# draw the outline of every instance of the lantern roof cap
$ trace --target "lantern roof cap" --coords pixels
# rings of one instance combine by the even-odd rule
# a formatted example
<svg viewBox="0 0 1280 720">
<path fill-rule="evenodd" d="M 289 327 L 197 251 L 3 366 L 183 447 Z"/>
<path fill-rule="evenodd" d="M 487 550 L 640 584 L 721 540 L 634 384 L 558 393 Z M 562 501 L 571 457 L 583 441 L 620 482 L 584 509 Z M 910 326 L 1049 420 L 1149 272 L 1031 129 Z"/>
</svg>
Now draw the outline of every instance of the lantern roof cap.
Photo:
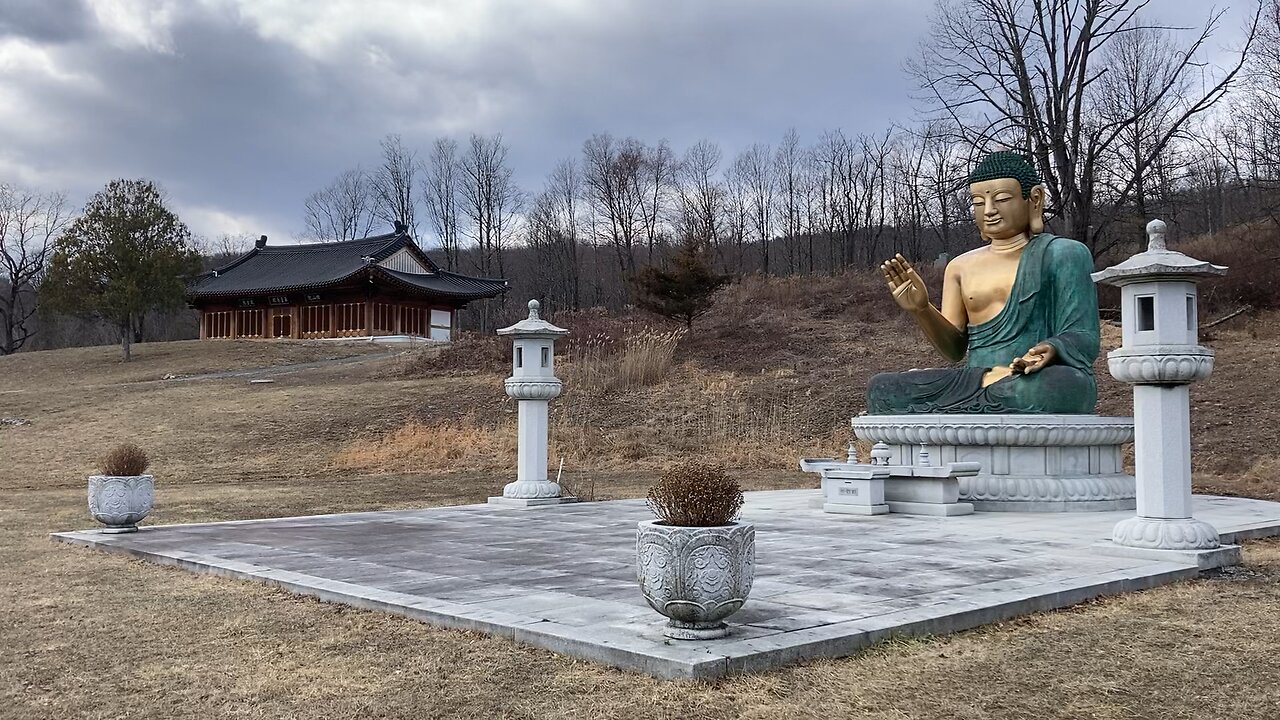
<svg viewBox="0 0 1280 720">
<path fill-rule="evenodd" d="M 1193 258 L 1181 253 L 1167 248 L 1165 238 L 1167 226 L 1163 220 L 1155 219 L 1147 224 L 1148 246 L 1146 251 L 1139 253 L 1116 265 L 1092 274 L 1094 282 L 1122 286 L 1134 283 L 1160 280 L 1173 281 L 1189 281 L 1226 274 L 1227 268 Z"/>
<path fill-rule="evenodd" d="M 517 338 L 553 338 L 569 334 L 568 330 L 556 326 L 540 318 L 539 310 L 541 306 L 538 300 L 533 299 L 528 302 L 529 314 L 527 318 L 507 327 L 497 330 L 497 335 L 511 335 Z"/>
</svg>

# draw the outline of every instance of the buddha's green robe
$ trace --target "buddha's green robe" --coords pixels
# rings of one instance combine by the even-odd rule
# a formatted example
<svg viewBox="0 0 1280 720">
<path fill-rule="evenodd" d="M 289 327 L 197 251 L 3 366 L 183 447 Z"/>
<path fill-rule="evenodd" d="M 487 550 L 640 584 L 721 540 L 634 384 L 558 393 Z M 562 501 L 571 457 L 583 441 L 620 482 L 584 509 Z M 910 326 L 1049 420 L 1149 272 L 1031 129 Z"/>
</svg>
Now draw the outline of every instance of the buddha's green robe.
<svg viewBox="0 0 1280 720">
<path fill-rule="evenodd" d="M 1039 413 L 1092 414 L 1098 397 L 1093 365 L 1101 347 L 1096 290 L 1090 276 L 1093 269 L 1092 256 L 1082 243 L 1044 233 L 1033 237 L 1023 251 L 1010 297 L 1001 312 L 989 321 L 968 327 L 966 367 L 876 374 L 867 386 L 868 413 L 873 414 L 955 413 Z M 1040 342 L 1052 344 L 1058 353 L 1053 362 L 1034 374 L 1010 376 L 983 389 L 980 381 L 989 368 L 1008 365 Z"/>
</svg>

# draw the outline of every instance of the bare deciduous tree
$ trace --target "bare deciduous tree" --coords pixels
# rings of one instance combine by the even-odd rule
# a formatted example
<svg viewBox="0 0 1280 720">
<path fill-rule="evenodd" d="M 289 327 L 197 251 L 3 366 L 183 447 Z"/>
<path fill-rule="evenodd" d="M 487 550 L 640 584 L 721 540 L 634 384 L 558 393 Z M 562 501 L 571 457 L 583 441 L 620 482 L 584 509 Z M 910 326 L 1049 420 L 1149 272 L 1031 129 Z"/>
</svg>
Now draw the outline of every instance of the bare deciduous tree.
<svg viewBox="0 0 1280 720">
<path fill-rule="evenodd" d="M 662 140 L 656 146 L 644 148 L 640 175 L 638 175 L 642 222 L 644 231 L 648 262 L 653 263 L 655 252 L 663 241 L 663 223 L 666 215 L 669 211 L 671 199 L 677 180 L 676 176 L 677 164 L 673 153 L 666 141 Z"/>
<path fill-rule="evenodd" d="M 381 142 L 382 161 L 368 181 L 373 202 L 373 213 L 388 225 L 402 222 L 416 239 L 418 231 L 417 211 L 417 196 L 415 190 L 415 181 L 419 165 L 416 152 L 406 147 L 398 134 L 387 135 Z"/>
<path fill-rule="evenodd" d="M 43 194 L 0 183 L 0 356 L 18 352 L 35 332 L 30 322 L 36 310 L 34 292 L 43 277 L 53 246 L 53 240 L 67 225 L 70 219 L 64 195 L 60 193 Z"/>
<path fill-rule="evenodd" d="M 528 243 L 536 258 L 535 268 L 541 278 L 540 283 L 552 297 L 553 302 L 574 309 L 579 309 L 581 264 L 579 249 L 583 224 L 581 217 L 583 188 L 580 170 L 573 159 L 560 161 L 548 177 L 543 190 L 533 199 L 528 218 Z"/>
<path fill-rule="evenodd" d="M 930 38 L 909 68 L 931 109 L 950 121 L 957 136 L 974 148 L 1017 147 L 1029 149 L 1039 162 L 1052 207 L 1056 209 L 1067 234 L 1086 242 L 1097 255 L 1106 249 L 1105 232 L 1114 215 L 1099 213 L 1099 169 L 1128 132 L 1159 106 L 1173 107 L 1162 127 L 1152 130 L 1130 176 L 1116 185 L 1111 203 L 1126 203 L 1150 165 L 1188 122 L 1220 101 L 1235 80 L 1255 31 L 1249 27 L 1245 43 L 1233 64 L 1191 92 L 1181 80 L 1204 69 L 1198 57 L 1218 26 L 1223 12 L 1214 10 L 1188 41 L 1175 49 L 1177 62 L 1144 91 L 1146 101 L 1108 119 L 1099 115 L 1099 78 L 1107 71 L 1102 56 L 1109 44 L 1144 26 L 1136 19 L 1148 0 L 939 0 L 932 17 Z"/>
<path fill-rule="evenodd" d="M 1210 215 L 1208 227 L 1219 228 L 1227 221 L 1227 185 L 1253 209 L 1275 218 L 1280 214 L 1280 112 L 1280 0 L 1266 0 L 1258 23 L 1256 39 L 1246 66 L 1243 87 L 1231 104 L 1231 111 L 1208 131 L 1199 133 L 1193 170 L 1202 191 L 1213 194 L 1211 206 L 1203 209 Z"/>
<path fill-rule="evenodd" d="M 1116 199 L 1132 178 L 1129 200 L 1135 209 L 1139 224 L 1145 224 L 1151 196 L 1164 197 L 1170 193 L 1177 163 L 1177 143 L 1168 141 L 1160 150 L 1154 147 L 1165 134 L 1189 91 L 1190 77 L 1176 74 L 1180 60 L 1170 32 L 1162 28 L 1140 25 L 1131 31 L 1115 37 L 1106 47 L 1103 56 L 1106 72 L 1099 76 L 1098 87 L 1097 116 L 1102 122 L 1120 124 L 1121 129 L 1113 146 L 1102 156 L 1105 160 L 1098 168 L 1101 200 Z M 1130 117 L 1137 118 L 1132 122 L 1123 122 Z M 1184 125 L 1181 135 L 1190 128 Z"/>
<path fill-rule="evenodd" d="M 777 188 L 776 168 L 773 159 L 773 150 L 766 144 L 756 143 L 741 153 L 735 161 L 735 165 L 742 176 L 747 189 L 747 209 L 751 228 L 755 241 L 760 243 L 760 268 L 765 274 L 771 271 L 770 248 L 774 230 L 774 211 Z"/>
<path fill-rule="evenodd" d="M 606 234 L 600 239 L 611 244 L 615 251 L 620 271 L 626 274 L 635 272 L 635 250 L 638 239 L 651 227 L 656 232 L 658 205 L 652 201 L 647 208 L 645 200 L 651 195 L 641 187 L 646 157 L 644 146 L 632 137 L 618 142 L 609 134 L 595 134 L 583 144 L 583 179 L 588 198 L 597 216 L 602 220 L 598 227 Z M 654 225 L 648 224 L 651 208 Z M 648 238 L 655 237 L 652 231 Z"/>
<path fill-rule="evenodd" d="M 956 226 L 968 219 L 968 195 L 963 193 L 966 189 L 966 171 L 964 167 L 964 156 L 949 139 L 949 134 L 941 123 L 926 123 L 917 133 L 923 145 L 923 161 L 920 179 L 932 210 L 932 221 L 930 225 L 937 240 L 941 252 L 949 256 L 957 250 Z"/>
<path fill-rule="evenodd" d="M 749 233 L 751 209 L 751 193 L 744 156 L 740 152 L 725 170 L 723 180 L 724 196 L 722 229 L 731 249 L 726 264 L 734 268 L 736 272 L 741 273 L 746 269 L 746 244 L 749 239 Z"/>
<path fill-rule="evenodd" d="M 368 237 L 377 217 L 369 179 L 360 166 L 340 174 L 331 184 L 309 196 L 305 202 L 304 221 L 307 236 L 324 241 L 342 241 Z"/>
<path fill-rule="evenodd" d="M 782 224 L 782 234 L 789 272 L 798 272 L 801 268 L 799 245 L 801 235 L 806 181 L 804 151 L 800 146 L 798 133 L 791 127 L 784 135 L 774 155 L 774 175 L 777 179 L 777 213 Z"/>
<path fill-rule="evenodd" d="M 708 140 L 701 140 L 688 149 L 680 165 L 680 228 L 682 235 L 692 237 L 715 250 L 717 256 L 723 261 L 723 252 L 720 246 L 723 234 L 722 222 L 726 203 L 726 189 L 717 177 L 722 155 L 718 145 Z"/>
<path fill-rule="evenodd" d="M 504 252 L 513 240 L 514 231 L 523 202 L 523 195 L 514 183 L 512 170 L 507 161 L 508 150 L 500 134 L 485 136 L 473 134 L 459 163 L 460 183 L 460 216 L 467 221 L 467 229 L 476 246 L 477 270 L 484 276 L 501 276 L 504 271 Z"/>
<path fill-rule="evenodd" d="M 451 271 L 458 269 L 459 261 L 459 208 L 460 176 L 457 141 L 449 138 L 439 138 L 433 143 L 431 152 L 424 168 L 425 179 L 424 198 L 428 218 L 439 239 L 446 261 L 446 268 Z"/>
</svg>

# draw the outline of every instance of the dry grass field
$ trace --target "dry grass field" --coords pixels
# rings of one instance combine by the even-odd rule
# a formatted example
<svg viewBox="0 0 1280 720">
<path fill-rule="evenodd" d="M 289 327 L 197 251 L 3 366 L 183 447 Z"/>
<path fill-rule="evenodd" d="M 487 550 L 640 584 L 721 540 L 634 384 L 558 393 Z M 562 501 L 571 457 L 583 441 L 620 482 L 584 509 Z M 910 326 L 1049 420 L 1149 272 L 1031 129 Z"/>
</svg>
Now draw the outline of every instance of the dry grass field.
<svg viewBox="0 0 1280 720">
<path fill-rule="evenodd" d="M 115 441 L 136 441 L 152 452 L 159 501 L 148 523 L 160 524 L 477 502 L 502 485 L 513 456 L 513 404 L 501 395 L 502 347 L 473 339 L 443 353 L 415 352 L 388 358 L 383 346 L 294 343 L 165 343 L 136 345 L 134 363 L 120 364 L 116 348 L 64 350 L 0 358 L 0 416 L 31 420 L 0 433 L 0 718 L 829 718 L 1280 718 L 1280 623 L 1280 541 L 1249 543 L 1244 567 L 1222 575 L 940 638 L 886 643 L 857 657 L 710 683 L 658 681 L 482 636 L 296 597 L 254 584 L 197 575 L 52 543 L 48 532 L 89 527 L 83 487 L 97 457 Z M 577 330 L 561 366 L 567 394 L 553 405 L 554 455 L 565 460 L 565 480 L 579 493 L 601 499 L 641 495 L 657 468 L 694 450 L 747 466 L 747 489 L 811 486 L 812 479 L 791 469 L 798 455 L 838 452 L 848 440 L 844 420 L 860 408 L 863 382 L 875 370 L 911 366 L 930 356 L 908 327 L 828 288 L 800 300 L 801 289 L 775 282 L 709 316 L 664 357 L 632 357 L 632 365 L 667 364 L 659 378 L 631 384 L 616 361 L 644 327 L 589 313 L 557 319 Z M 1220 356 L 1215 375 L 1193 391 L 1196 483 L 1202 489 L 1279 499 L 1275 385 L 1258 380 L 1280 372 L 1277 315 L 1221 325 L 1209 340 Z M 371 353 L 381 357 L 271 374 L 272 383 L 251 384 L 248 377 L 163 380 L 230 370 L 306 363 Z M 1100 411 L 1127 414 L 1127 389 L 1105 380 Z"/>
</svg>

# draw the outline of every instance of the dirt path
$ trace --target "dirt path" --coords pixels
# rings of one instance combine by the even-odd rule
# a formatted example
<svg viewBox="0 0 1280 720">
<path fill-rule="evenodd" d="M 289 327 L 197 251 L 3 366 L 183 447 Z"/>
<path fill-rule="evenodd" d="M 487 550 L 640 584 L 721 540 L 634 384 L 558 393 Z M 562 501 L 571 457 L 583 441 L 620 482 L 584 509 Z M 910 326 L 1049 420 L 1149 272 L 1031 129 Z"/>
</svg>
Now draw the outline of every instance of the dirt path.
<svg viewBox="0 0 1280 720">
<path fill-rule="evenodd" d="M 204 380 L 212 380 L 243 377 L 266 377 L 337 365 L 343 365 L 392 358 L 404 352 L 403 350 L 387 351 L 388 352 L 357 355 L 308 362 L 224 371 L 168 378 L 152 382 L 174 382 Z"/>
</svg>

